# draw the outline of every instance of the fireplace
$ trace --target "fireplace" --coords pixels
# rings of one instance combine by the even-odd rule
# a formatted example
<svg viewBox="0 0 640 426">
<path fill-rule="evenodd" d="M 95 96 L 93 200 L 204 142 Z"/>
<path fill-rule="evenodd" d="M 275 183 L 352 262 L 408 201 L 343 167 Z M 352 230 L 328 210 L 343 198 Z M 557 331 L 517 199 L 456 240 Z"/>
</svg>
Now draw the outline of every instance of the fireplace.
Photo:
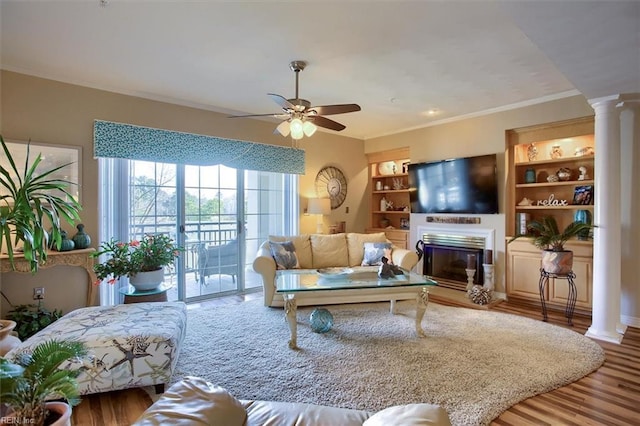
<svg viewBox="0 0 640 426">
<path fill-rule="evenodd" d="M 466 292 L 468 281 L 466 270 L 472 263 L 475 270 L 474 284 L 484 285 L 484 276 L 485 250 L 493 248 L 493 230 L 474 229 L 473 231 L 460 229 L 447 229 L 443 228 L 433 229 L 426 229 L 420 228 L 419 231 L 417 248 L 423 252 L 422 273 L 436 280 L 441 287 L 447 287 Z"/>
</svg>

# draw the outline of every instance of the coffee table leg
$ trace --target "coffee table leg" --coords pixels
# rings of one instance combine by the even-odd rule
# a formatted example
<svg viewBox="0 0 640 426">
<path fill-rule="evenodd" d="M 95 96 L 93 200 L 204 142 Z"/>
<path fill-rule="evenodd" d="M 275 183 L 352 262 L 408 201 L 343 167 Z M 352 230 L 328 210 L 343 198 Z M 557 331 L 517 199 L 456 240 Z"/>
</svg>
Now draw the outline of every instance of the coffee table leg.
<svg viewBox="0 0 640 426">
<path fill-rule="evenodd" d="M 395 315 L 396 313 L 396 300 L 391 300 L 390 303 L 390 313 Z"/>
<path fill-rule="evenodd" d="M 284 302 L 284 308 L 286 316 L 286 319 L 289 325 L 291 337 L 289 341 L 289 347 L 292 349 L 297 349 L 297 303 L 294 295 L 285 294 L 283 294 Z"/>
<path fill-rule="evenodd" d="M 420 293 L 417 295 L 416 300 L 417 304 L 416 309 L 416 316 L 415 321 L 416 333 L 418 337 L 426 337 L 426 335 L 422 329 L 421 323 L 428 304 L 428 292 L 426 288 L 427 287 L 423 287 Z"/>
</svg>

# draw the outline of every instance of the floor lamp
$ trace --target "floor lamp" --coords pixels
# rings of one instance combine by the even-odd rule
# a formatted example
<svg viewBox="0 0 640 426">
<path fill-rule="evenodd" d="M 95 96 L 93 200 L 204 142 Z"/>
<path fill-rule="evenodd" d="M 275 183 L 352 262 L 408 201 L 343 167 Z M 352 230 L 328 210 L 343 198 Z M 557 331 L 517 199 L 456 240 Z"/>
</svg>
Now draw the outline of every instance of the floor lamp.
<svg viewBox="0 0 640 426">
<path fill-rule="evenodd" d="M 316 233 L 321 234 L 323 233 L 323 216 L 331 214 L 331 204 L 329 198 L 310 198 L 308 204 L 308 208 L 307 210 L 308 214 L 312 214 L 317 215 L 317 228 Z"/>
</svg>

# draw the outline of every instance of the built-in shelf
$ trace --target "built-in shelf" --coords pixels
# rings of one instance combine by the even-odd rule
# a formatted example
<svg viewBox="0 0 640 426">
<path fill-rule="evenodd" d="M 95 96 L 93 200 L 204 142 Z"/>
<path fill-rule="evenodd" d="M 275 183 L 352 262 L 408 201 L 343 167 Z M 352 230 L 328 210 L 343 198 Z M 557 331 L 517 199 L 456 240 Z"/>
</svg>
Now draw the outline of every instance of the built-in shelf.
<svg viewBox="0 0 640 426">
<path fill-rule="evenodd" d="M 589 180 L 581 180 L 563 181 L 553 182 L 533 183 L 529 183 L 515 184 L 516 188 L 533 188 L 538 187 L 569 186 L 592 185 L 596 182 L 592 179 Z"/>
<path fill-rule="evenodd" d="M 516 206 L 516 210 L 593 210 L 594 206 L 592 205 L 567 205 L 563 206 Z"/>
<path fill-rule="evenodd" d="M 582 155 L 584 156 L 570 157 L 564 157 L 553 159 L 548 159 L 515 163 L 515 167 L 519 167 L 533 166 L 546 165 L 560 163 L 574 162 L 577 160 L 594 160 L 595 156 L 593 155 Z"/>
</svg>

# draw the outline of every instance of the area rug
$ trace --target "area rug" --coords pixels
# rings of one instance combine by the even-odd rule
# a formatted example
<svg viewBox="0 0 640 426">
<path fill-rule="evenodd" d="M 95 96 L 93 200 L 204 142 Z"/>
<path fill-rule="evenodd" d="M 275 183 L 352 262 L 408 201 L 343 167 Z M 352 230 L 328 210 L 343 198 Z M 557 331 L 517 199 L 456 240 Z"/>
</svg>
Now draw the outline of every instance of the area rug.
<svg viewBox="0 0 640 426">
<path fill-rule="evenodd" d="M 446 409 L 454 425 L 484 425 L 518 402 L 534 395 L 552 390 L 577 380 L 598 368 L 605 360 L 604 352 L 599 345 L 574 331 L 527 318 L 490 311 L 451 307 L 430 303 L 422 323 L 427 338 L 416 338 L 414 326 L 415 304 L 409 301 L 398 302 L 396 315 L 389 314 L 389 303 L 373 303 L 327 306 L 334 318 L 333 329 L 323 335 L 310 330 L 308 318 L 313 308 L 298 308 L 298 351 L 288 348 L 289 331 L 282 309 L 264 307 L 258 299 L 237 305 L 188 310 L 187 336 L 171 383 L 189 375 L 200 376 L 227 389 L 238 398 L 311 403 L 375 411 L 394 405 L 422 402 L 439 404 Z"/>
</svg>

